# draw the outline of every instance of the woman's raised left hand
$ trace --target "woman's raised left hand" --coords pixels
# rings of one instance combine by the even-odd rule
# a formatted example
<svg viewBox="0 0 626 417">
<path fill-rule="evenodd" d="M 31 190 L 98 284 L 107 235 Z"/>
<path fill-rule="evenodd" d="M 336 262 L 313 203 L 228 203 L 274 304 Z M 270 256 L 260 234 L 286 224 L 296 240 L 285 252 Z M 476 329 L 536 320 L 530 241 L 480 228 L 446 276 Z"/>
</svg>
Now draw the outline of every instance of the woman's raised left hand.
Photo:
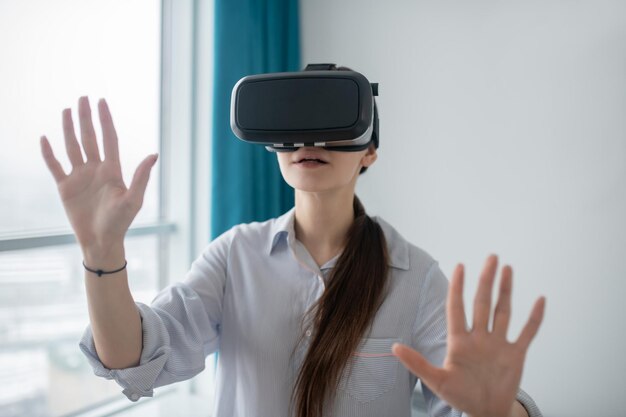
<svg viewBox="0 0 626 417">
<path fill-rule="evenodd" d="M 453 407 L 475 417 L 506 417 L 514 415 L 513 409 L 521 378 L 526 353 L 542 322 L 545 305 L 545 298 L 541 297 L 536 301 L 529 318 L 517 340 L 511 343 L 506 338 L 511 312 L 512 269 L 507 264 L 503 267 L 497 304 L 495 308 L 492 327 L 489 326 L 492 302 L 492 289 L 497 269 L 498 260 L 496 255 L 490 255 L 487 260 L 483 269 L 474 302 L 473 325 L 471 329 L 467 329 L 463 299 L 463 283 L 464 269 L 462 264 L 457 265 L 452 277 L 447 300 L 447 355 L 441 368 L 434 367 L 419 353 L 405 345 L 395 344 L 392 351 L 406 367 L 417 376 L 440 398 Z"/>
</svg>

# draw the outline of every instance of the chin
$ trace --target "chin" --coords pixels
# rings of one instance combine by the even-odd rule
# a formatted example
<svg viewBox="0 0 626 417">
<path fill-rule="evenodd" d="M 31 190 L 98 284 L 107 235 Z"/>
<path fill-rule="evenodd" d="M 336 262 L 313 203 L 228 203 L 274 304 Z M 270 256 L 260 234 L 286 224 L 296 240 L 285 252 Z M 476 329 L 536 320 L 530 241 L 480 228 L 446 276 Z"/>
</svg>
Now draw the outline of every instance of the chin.
<svg viewBox="0 0 626 417">
<path fill-rule="evenodd" d="M 286 181 L 291 187 L 298 191 L 312 193 L 320 193 L 333 192 L 350 186 L 350 183 L 342 183 L 335 181 L 320 181 L 320 179 L 305 179 L 299 178 L 294 181 L 293 179 Z"/>
<path fill-rule="evenodd" d="M 281 173 L 286 183 L 294 189 L 299 191 L 316 193 L 332 191 L 342 188 L 350 184 L 350 173 L 342 170 L 324 171 L 317 171 L 313 170 L 309 171 L 294 169 L 290 166 L 280 165 Z"/>
<path fill-rule="evenodd" d="M 329 186 L 325 186 L 319 182 L 307 181 L 289 181 L 288 184 L 293 188 L 300 191 L 307 192 L 324 192 L 330 190 L 335 187 Z"/>
</svg>

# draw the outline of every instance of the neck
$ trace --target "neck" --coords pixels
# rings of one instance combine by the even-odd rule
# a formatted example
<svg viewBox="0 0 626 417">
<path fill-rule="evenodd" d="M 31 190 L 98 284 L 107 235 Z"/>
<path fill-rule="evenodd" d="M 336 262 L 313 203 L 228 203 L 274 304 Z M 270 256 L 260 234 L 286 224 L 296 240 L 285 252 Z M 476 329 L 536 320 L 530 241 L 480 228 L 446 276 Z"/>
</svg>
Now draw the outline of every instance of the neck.
<svg viewBox="0 0 626 417">
<path fill-rule="evenodd" d="M 353 206 L 354 190 L 347 188 L 319 193 L 296 190 L 295 195 L 295 229 L 296 237 L 307 249 L 320 266 L 338 254 L 343 248 L 347 239 L 347 233 L 354 220 L 354 211 Z"/>
</svg>

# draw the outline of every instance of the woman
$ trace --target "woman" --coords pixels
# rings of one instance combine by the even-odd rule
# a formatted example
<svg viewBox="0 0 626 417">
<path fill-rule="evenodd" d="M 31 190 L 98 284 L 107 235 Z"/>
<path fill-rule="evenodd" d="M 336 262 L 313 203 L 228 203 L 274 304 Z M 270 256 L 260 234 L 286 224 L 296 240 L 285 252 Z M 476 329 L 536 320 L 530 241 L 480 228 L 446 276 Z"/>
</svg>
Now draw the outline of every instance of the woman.
<svg viewBox="0 0 626 417">
<path fill-rule="evenodd" d="M 431 416 L 475 416 L 541 416 L 537 407 L 519 387 L 525 354 L 542 320 L 545 299 L 539 298 L 518 341 L 507 343 L 506 334 L 510 315 L 511 267 L 504 266 L 493 324 L 489 329 L 492 290 L 498 259 L 490 255 L 483 270 L 474 305 L 474 320 L 471 330 L 466 329 L 462 299 L 463 265 L 456 266 L 448 292 L 447 281 L 436 262 L 425 252 L 410 243 L 381 218 L 369 218 L 354 193 L 357 177 L 377 160 L 376 146 L 357 152 L 339 152 L 307 147 L 277 155 L 283 177 L 295 190 L 295 207 L 276 219 L 235 226 L 210 243 L 193 264 L 184 280 L 164 289 L 149 306 L 134 302 L 128 287 L 123 238 L 141 205 L 149 176 L 158 156 L 150 154 L 138 167 L 128 190 L 121 175 L 116 132 L 105 100 L 98 103 L 103 136 L 104 160 L 100 159 L 88 99 L 79 98 L 81 141 L 87 160 L 83 160 L 69 109 L 63 110 L 64 141 L 73 172 L 65 174 L 45 137 L 41 138 L 42 154 L 56 182 L 67 214 L 83 253 L 90 320 L 80 345 L 98 375 L 117 380 L 130 400 L 152 395 L 152 388 L 190 378 L 203 370 L 206 355 L 220 349 L 215 416 L 410 416 L 410 398 L 418 376 L 424 383 L 423 390 Z"/>
</svg>

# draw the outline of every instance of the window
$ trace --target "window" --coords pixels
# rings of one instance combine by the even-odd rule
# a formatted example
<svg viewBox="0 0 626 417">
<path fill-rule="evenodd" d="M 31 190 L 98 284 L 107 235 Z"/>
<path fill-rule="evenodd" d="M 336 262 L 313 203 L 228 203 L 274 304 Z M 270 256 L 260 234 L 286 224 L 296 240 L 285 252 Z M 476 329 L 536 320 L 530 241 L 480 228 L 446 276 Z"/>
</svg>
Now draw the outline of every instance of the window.
<svg viewBox="0 0 626 417">
<path fill-rule="evenodd" d="M 101 134 L 96 104 L 100 97 L 106 98 L 112 112 L 119 138 L 124 179 L 130 184 L 134 168 L 146 155 L 160 150 L 161 40 L 161 1 L 60 0 L 53 2 L 42 0 L 27 0 L 18 2 L 0 2 L 0 92 L 0 113 L 0 195 L 0 387 L 0 416 L 62 416 L 119 398 L 121 389 L 115 382 L 96 378 L 78 348 L 78 342 L 88 320 L 80 249 L 72 242 L 72 234 L 53 180 L 44 163 L 39 148 L 39 138 L 43 133 L 49 138 L 56 155 L 68 172 L 70 167 L 63 143 L 61 111 L 70 106 L 78 135 L 77 101 L 80 95 L 89 95 L 94 125 L 100 141 Z M 136 300 L 148 303 L 163 284 L 162 259 L 167 257 L 168 245 L 164 237 L 175 228 L 162 222 L 161 165 L 157 164 L 153 170 L 142 208 L 126 241 L 131 289 Z"/>
</svg>

